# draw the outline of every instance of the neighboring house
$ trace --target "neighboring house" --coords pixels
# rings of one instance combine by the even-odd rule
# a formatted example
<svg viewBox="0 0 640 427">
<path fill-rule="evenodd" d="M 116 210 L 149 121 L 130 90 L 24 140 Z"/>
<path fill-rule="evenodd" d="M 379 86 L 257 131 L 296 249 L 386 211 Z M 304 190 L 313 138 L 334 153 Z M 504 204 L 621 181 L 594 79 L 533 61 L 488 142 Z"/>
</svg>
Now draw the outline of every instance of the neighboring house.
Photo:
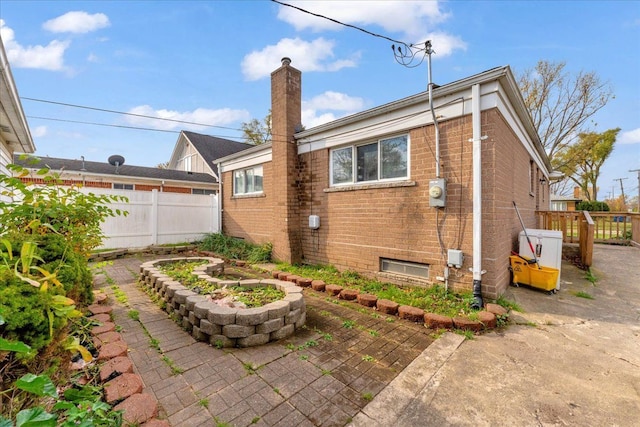
<svg viewBox="0 0 640 427">
<path fill-rule="evenodd" d="M 0 174 L 9 175 L 6 165 L 12 162 L 13 152 L 20 152 L 33 153 L 35 150 L 35 146 L 31 136 L 29 128 L 20 100 L 18 93 L 1 39 L 0 40 Z M 4 200 L 8 198 L 2 195 L 3 188 L 0 187 L 0 200 Z"/>
<path fill-rule="evenodd" d="M 514 208 L 516 203 L 527 227 L 535 227 L 535 211 L 549 207 L 549 180 L 551 167 L 509 66 L 499 67 L 433 89 L 432 113 L 429 93 L 425 92 L 297 133 L 301 126 L 301 73 L 285 58 L 281 67 L 272 73 L 272 143 L 255 147 L 217 160 L 222 176 L 221 218 L 223 233 L 259 243 L 272 242 L 275 259 L 293 263 L 328 264 L 397 283 L 443 283 L 456 290 L 473 289 L 477 304 L 481 294 L 494 299 L 504 292 L 509 283 L 509 256 L 516 248 L 521 226 Z"/>
<path fill-rule="evenodd" d="M 569 196 L 566 196 L 551 194 L 550 199 L 551 204 L 549 209 L 552 211 L 576 211 L 576 205 L 582 201 L 582 199 Z"/>
<path fill-rule="evenodd" d="M 33 157 L 14 154 L 14 163 L 29 169 L 34 172 L 45 167 L 54 172 L 59 173 L 64 185 L 81 185 L 87 188 L 100 188 L 145 191 L 157 190 L 161 192 L 167 192 L 189 194 L 213 194 L 218 192 L 218 184 L 213 176 L 209 174 L 139 166 L 121 165 L 115 166 L 109 163 L 48 157 Z M 36 184 L 41 184 L 45 181 L 34 173 L 22 179 Z"/>
<path fill-rule="evenodd" d="M 229 140 L 188 131 L 182 131 L 176 143 L 168 165 L 169 169 L 206 173 L 214 176 L 219 182 L 219 175 L 217 165 L 213 163 L 215 159 L 227 156 L 252 147 L 252 145 Z"/>
</svg>

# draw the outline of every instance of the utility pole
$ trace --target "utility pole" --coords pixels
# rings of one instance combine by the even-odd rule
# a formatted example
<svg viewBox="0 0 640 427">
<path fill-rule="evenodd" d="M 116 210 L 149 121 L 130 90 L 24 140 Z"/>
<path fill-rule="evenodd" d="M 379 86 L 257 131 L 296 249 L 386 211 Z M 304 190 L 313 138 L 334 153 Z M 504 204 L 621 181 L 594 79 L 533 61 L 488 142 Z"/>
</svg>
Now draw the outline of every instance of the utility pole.
<svg viewBox="0 0 640 427">
<path fill-rule="evenodd" d="M 628 178 L 625 177 L 623 178 L 614 179 L 614 181 L 618 181 L 620 182 L 622 198 L 623 208 L 624 209 L 626 210 L 626 200 L 625 198 L 623 185 L 622 181 Z"/>
<path fill-rule="evenodd" d="M 640 169 L 636 169 L 634 170 L 629 170 L 629 172 L 637 172 L 638 176 L 638 201 L 637 199 L 638 207 L 638 211 L 640 214 Z"/>
</svg>

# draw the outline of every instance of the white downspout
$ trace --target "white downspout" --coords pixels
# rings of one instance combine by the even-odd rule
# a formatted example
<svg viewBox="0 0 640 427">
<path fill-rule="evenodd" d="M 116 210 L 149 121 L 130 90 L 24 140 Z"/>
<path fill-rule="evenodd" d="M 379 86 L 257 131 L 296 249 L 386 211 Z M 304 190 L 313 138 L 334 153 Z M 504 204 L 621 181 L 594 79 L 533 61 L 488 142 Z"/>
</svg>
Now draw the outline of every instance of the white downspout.
<svg viewBox="0 0 640 427">
<path fill-rule="evenodd" d="M 472 106 L 472 139 L 473 199 L 473 264 L 472 268 L 473 280 L 473 295 L 474 299 L 471 305 L 472 308 L 479 309 L 483 307 L 483 303 L 481 289 L 482 273 L 482 235 L 482 181 L 481 142 L 483 138 L 481 134 L 481 111 L 480 88 L 480 84 L 474 84 L 472 88 L 471 102 Z"/>
</svg>

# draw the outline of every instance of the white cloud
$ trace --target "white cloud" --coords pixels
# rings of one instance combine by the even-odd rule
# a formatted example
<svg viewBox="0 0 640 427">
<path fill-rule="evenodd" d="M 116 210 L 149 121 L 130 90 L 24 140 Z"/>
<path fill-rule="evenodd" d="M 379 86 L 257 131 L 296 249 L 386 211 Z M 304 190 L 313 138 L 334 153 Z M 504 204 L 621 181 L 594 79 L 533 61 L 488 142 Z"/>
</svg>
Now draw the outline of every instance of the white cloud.
<svg viewBox="0 0 640 427">
<path fill-rule="evenodd" d="M 622 132 L 618 140 L 619 144 L 636 144 L 640 143 L 640 128 L 636 128 L 636 129 L 630 131 Z"/>
<path fill-rule="evenodd" d="M 10 27 L 6 26 L 4 20 L 0 20 L 0 34 L 2 38 L 8 59 L 12 67 L 21 68 L 31 68 L 57 71 L 65 69 L 64 62 L 64 54 L 66 50 L 70 45 L 69 41 L 52 40 L 47 46 L 38 45 L 25 47 L 19 44 L 15 39 L 14 31 Z"/>
<path fill-rule="evenodd" d="M 89 62 L 96 63 L 100 61 L 99 57 L 93 53 L 90 53 L 87 58 L 88 63 Z"/>
<path fill-rule="evenodd" d="M 448 19 L 449 14 L 440 10 L 440 3 L 436 1 L 357 1 L 290 1 L 288 3 L 314 13 L 330 17 L 346 24 L 367 27 L 376 26 L 380 27 L 386 32 L 401 34 L 408 39 L 407 43 L 423 41 L 417 38 L 420 28 L 431 27 Z M 345 27 L 323 18 L 314 16 L 295 9 L 291 7 L 280 6 L 278 18 L 294 26 L 298 31 L 306 29 L 316 31 L 345 29 Z M 373 32 L 371 28 L 365 28 Z"/>
<path fill-rule="evenodd" d="M 206 124 L 212 126 L 224 126 L 236 122 L 250 120 L 250 115 L 248 111 L 244 110 L 235 110 L 227 108 L 213 110 L 211 109 L 199 108 L 192 111 L 182 112 L 174 111 L 163 109 L 156 110 L 148 105 L 141 105 L 130 109 L 128 113 L 140 115 L 187 122 Z M 163 120 L 156 120 L 151 118 L 130 116 L 126 116 L 126 120 L 129 124 L 157 129 L 166 130 L 184 129 L 203 130 L 208 128 L 208 126 L 201 126 Z"/>
<path fill-rule="evenodd" d="M 87 33 L 110 26 L 109 18 L 104 14 L 100 13 L 92 14 L 82 11 L 72 11 L 56 18 L 46 21 L 43 25 L 43 29 L 56 33 Z"/>
<path fill-rule="evenodd" d="M 338 118 L 361 111 L 366 107 L 365 102 L 362 98 L 350 96 L 339 92 L 328 91 L 320 95 L 316 96 L 310 100 L 302 102 L 302 122 L 307 129 L 335 120 Z M 334 113 L 339 111 L 339 114 Z"/>
<path fill-rule="evenodd" d="M 423 40 L 431 40 L 434 53 L 435 51 L 433 58 L 448 56 L 452 54 L 456 50 L 466 50 L 467 44 L 461 38 L 442 32 L 432 32 L 434 33 L 429 33 L 422 37 Z"/>
<path fill-rule="evenodd" d="M 337 71 L 343 68 L 356 66 L 358 55 L 351 58 L 346 58 L 335 60 L 333 51 L 335 42 L 322 38 L 318 38 L 310 42 L 297 38 L 293 39 L 284 38 L 275 45 L 270 45 L 259 51 L 254 51 L 245 56 L 241 65 L 243 74 L 247 80 L 257 80 L 270 75 L 272 71 L 279 67 L 283 57 L 291 58 L 293 66 L 303 72 L 314 71 Z"/>
<path fill-rule="evenodd" d="M 43 137 L 47 135 L 47 127 L 45 126 L 38 126 L 32 129 L 31 130 L 31 135 L 36 138 Z"/>
</svg>

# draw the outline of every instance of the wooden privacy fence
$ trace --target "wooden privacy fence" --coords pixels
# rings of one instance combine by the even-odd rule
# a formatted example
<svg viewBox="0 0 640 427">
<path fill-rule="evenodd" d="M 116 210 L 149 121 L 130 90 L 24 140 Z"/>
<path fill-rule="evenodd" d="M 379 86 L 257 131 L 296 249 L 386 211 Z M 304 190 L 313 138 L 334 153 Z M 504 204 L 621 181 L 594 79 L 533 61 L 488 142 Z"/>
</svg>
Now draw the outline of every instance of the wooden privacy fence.
<svg viewBox="0 0 640 427">
<path fill-rule="evenodd" d="M 100 249 L 140 248 L 152 245 L 171 244 L 196 241 L 209 233 L 219 232 L 218 211 L 218 195 L 199 195 L 150 191 L 135 191 L 91 188 L 82 188 L 81 191 L 88 193 L 124 196 L 128 198 L 129 203 L 110 203 L 111 208 L 129 212 L 127 216 L 109 217 L 101 226 L 103 232 L 106 237 Z"/>
</svg>

